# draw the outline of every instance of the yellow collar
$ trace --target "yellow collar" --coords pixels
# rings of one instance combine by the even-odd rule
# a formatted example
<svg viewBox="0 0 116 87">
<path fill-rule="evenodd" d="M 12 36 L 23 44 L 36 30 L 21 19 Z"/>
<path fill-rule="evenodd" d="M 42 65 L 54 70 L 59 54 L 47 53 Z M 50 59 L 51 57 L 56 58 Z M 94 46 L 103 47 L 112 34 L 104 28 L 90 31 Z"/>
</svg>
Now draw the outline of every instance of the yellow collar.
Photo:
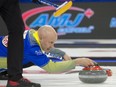
<svg viewBox="0 0 116 87">
<path fill-rule="evenodd" d="M 37 31 L 36 30 L 33 34 L 33 36 L 36 40 L 41 49 L 42 50 L 40 42 L 40 39 Z"/>
</svg>

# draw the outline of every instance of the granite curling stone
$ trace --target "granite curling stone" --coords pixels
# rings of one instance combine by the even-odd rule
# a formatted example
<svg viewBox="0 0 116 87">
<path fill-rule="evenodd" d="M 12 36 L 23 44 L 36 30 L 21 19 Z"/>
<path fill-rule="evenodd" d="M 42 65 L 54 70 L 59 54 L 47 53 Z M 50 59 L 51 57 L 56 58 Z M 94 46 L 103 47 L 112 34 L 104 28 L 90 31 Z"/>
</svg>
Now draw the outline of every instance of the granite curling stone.
<svg viewBox="0 0 116 87">
<path fill-rule="evenodd" d="M 112 76 L 112 73 L 110 69 L 104 69 L 97 65 L 95 66 L 88 67 L 82 68 L 84 69 L 80 71 L 79 74 L 79 78 L 82 82 L 87 83 L 103 83 L 105 81 L 107 81 L 105 80 L 109 77 L 107 76 Z"/>
</svg>

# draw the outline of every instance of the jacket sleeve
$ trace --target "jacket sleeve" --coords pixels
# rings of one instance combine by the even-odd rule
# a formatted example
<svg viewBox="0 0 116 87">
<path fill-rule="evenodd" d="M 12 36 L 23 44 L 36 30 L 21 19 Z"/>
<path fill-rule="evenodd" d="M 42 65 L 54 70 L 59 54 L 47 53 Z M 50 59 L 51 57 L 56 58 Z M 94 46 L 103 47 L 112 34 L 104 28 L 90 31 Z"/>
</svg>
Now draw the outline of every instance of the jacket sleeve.
<svg viewBox="0 0 116 87">
<path fill-rule="evenodd" d="M 75 68 L 76 64 L 75 65 L 75 60 L 71 60 L 59 62 L 54 62 L 50 60 L 48 64 L 42 67 L 43 69 L 50 73 L 61 73 L 67 71 L 68 71 Z"/>
<path fill-rule="evenodd" d="M 7 57 L 0 57 L 0 68 L 7 68 Z"/>
</svg>

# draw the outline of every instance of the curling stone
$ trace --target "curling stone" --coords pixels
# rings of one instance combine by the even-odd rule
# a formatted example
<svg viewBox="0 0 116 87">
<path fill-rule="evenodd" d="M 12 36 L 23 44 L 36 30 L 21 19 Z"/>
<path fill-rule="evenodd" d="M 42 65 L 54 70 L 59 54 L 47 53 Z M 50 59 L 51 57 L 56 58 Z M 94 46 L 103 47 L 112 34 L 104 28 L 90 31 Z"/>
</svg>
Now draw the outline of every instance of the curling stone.
<svg viewBox="0 0 116 87">
<path fill-rule="evenodd" d="M 87 83 L 103 83 L 105 80 L 106 82 L 106 80 L 108 76 L 112 76 L 112 73 L 110 69 L 104 69 L 97 65 L 93 66 L 82 68 L 84 69 L 80 71 L 79 74 L 79 78 L 82 82 Z"/>
</svg>

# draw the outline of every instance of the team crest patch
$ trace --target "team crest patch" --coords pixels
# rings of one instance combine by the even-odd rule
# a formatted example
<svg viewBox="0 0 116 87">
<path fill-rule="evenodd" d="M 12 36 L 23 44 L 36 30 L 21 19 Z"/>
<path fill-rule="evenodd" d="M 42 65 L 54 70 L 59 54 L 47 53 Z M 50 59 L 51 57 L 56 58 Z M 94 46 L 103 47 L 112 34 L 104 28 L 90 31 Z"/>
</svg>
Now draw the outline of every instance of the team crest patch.
<svg viewBox="0 0 116 87">
<path fill-rule="evenodd" d="M 6 47 L 8 47 L 8 36 L 5 36 L 2 41 L 2 44 Z"/>
</svg>

